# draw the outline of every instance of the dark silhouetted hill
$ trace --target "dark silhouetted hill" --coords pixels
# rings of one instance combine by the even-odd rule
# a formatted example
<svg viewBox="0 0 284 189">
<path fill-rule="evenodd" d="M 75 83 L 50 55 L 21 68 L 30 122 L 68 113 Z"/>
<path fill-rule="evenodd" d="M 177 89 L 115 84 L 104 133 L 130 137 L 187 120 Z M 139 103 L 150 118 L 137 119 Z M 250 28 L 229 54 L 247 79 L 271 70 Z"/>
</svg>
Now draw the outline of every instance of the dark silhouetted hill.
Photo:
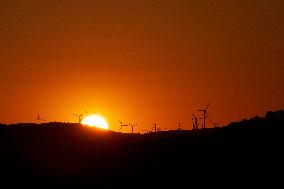
<svg viewBox="0 0 284 189">
<path fill-rule="evenodd" d="M 282 163 L 284 159 L 282 154 L 283 146 L 284 111 L 267 112 L 265 117 L 256 117 L 232 123 L 227 126 L 219 128 L 188 131 L 187 130 L 171 131 L 143 134 L 126 134 L 86 127 L 79 124 L 55 123 L 37 125 L 33 124 L 0 125 L 1 167 L 1 181 L 6 182 L 12 180 L 32 184 L 39 183 L 84 184 L 88 183 L 94 186 L 112 187 L 121 186 L 136 188 L 148 188 L 152 186 L 162 187 L 171 185 L 178 186 L 182 184 L 189 187 L 193 184 L 204 185 L 209 184 L 217 186 L 229 182 L 228 187 L 248 182 L 259 184 L 266 181 L 273 183 L 281 178 L 283 168 Z"/>
</svg>

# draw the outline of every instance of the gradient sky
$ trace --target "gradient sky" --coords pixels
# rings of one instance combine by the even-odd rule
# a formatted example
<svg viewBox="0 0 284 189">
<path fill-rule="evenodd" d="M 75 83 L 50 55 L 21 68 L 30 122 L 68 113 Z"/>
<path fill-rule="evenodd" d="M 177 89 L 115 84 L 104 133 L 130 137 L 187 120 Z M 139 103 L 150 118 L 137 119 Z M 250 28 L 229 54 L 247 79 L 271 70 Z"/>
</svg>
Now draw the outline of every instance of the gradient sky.
<svg viewBox="0 0 284 189">
<path fill-rule="evenodd" d="M 184 129 L 192 129 L 191 113 L 195 113 L 201 116 L 196 110 L 205 107 L 208 101 L 212 102 L 208 110 L 209 115 L 213 121 L 220 121 L 224 124 L 242 118 L 258 115 L 262 116 L 268 110 L 283 109 L 284 105 L 284 0 L 278 0 L 202 0 L 127 0 L 81 1 L 63 0 L 59 1 L 17 0 L 0 0 L 0 123 L 36 122 L 36 115 L 40 114 L 48 121 L 76 122 L 78 120 L 72 114 L 86 111 L 101 114 L 108 120 L 111 129 L 115 130 L 119 128 L 119 119 L 129 123 L 137 123 L 141 129 L 151 129 L 155 121 L 160 128 L 176 129 L 180 121 Z M 123 130 L 127 133 L 131 128 Z"/>
</svg>

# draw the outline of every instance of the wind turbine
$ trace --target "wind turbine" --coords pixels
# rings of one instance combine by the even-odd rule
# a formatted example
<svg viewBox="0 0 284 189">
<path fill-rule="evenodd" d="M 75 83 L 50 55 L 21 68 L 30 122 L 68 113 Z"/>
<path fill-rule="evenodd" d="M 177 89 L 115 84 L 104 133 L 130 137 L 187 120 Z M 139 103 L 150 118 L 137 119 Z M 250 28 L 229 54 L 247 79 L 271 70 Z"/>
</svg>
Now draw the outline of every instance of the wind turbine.
<svg viewBox="0 0 284 189">
<path fill-rule="evenodd" d="M 133 127 L 137 126 L 137 124 L 133 124 L 135 125 L 128 125 L 131 126 L 132 130 L 132 135 L 133 133 Z"/>
<path fill-rule="evenodd" d="M 193 114 L 192 113 L 193 119 L 192 117 L 193 123 L 193 129 L 198 129 L 198 118 Z"/>
<path fill-rule="evenodd" d="M 80 115 L 76 114 L 73 113 L 73 117 L 74 116 L 78 117 L 78 122 L 81 123 L 82 121 L 82 119 L 85 114 L 84 113 L 78 114 Z M 87 113 L 89 112 L 85 111 L 86 114 L 89 114 Z"/>
<path fill-rule="evenodd" d="M 41 120 L 40 115 L 37 115 L 37 119 L 35 120 Z"/>
<path fill-rule="evenodd" d="M 123 128 L 121 127 L 126 127 L 130 125 L 128 124 L 122 124 L 122 123 L 119 119 L 119 121 L 121 125 L 119 131 Z"/>
<path fill-rule="evenodd" d="M 181 123 L 179 121 L 178 125 L 178 129 L 176 130 L 182 130 L 181 127 Z"/>
<path fill-rule="evenodd" d="M 78 117 L 78 122 L 81 123 L 83 115 L 84 114 L 78 114 L 80 115 L 74 114 L 72 115 Z"/>
<path fill-rule="evenodd" d="M 211 118 L 211 116 L 207 115 L 207 117 L 212 125 L 213 125 L 214 128 L 219 127 L 221 127 L 221 121 L 219 121 L 213 122 Z"/>
<path fill-rule="evenodd" d="M 154 123 L 154 131 L 157 132 L 157 125 L 158 124 Z"/>
<path fill-rule="evenodd" d="M 203 109 L 197 110 L 203 113 L 203 123 L 202 128 L 206 128 L 206 125 L 207 111 L 210 104 L 210 102 L 209 102 L 206 107 L 207 108 Z"/>
<path fill-rule="evenodd" d="M 38 113 L 36 120 L 38 121 L 42 121 L 45 122 L 45 118 L 44 120 Z"/>
</svg>

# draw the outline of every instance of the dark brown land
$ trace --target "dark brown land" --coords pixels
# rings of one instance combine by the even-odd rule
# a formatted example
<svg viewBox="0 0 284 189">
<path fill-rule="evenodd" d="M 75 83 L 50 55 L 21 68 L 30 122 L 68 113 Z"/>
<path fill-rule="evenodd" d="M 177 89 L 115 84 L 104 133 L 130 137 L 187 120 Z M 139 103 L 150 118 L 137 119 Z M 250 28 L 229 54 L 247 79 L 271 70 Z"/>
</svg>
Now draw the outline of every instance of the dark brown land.
<svg viewBox="0 0 284 189">
<path fill-rule="evenodd" d="M 146 188 L 152 186 L 167 186 L 171 183 L 175 186 L 185 185 L 189 187 L 193 184 L 219 186 L 219 185 L 232 186 L 237 184 L 241 186 L 248 182 L 252 184 L 255 183 L 260 185 L 264 182 L 276 183 L 281 180 L 283 153 L 284 110 L 273 112 L 268 112 L 264 118 L 256 117 L 232 123 L 226 126 L 212 129 L 167 131 L 144 134 L 126 134 L 90 128 L 77 124 L 52 123 L 39 125 L 33 124 L 0 125 L 1 167 L 1 181 L 11 184 L 31 184 L 37 186 L 48 184 L 72 184 L 89 184 L 93 186 L 114 187 L 125 186 Z"/>
</svg>

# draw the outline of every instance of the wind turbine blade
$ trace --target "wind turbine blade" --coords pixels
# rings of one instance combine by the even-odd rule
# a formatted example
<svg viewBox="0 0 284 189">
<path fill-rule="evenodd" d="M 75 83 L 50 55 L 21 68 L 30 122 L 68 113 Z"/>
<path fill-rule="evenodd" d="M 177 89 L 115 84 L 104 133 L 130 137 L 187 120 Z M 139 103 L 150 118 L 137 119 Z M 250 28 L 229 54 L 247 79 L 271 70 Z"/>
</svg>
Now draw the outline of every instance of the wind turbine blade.
<svg viewBox="0 0 284 189">
<path fill-rule="evenodd" d="M 206 107 L 205 111 L 207 111 L 208 108 L 211 102 L 209 101 Z"/>
</svg>

